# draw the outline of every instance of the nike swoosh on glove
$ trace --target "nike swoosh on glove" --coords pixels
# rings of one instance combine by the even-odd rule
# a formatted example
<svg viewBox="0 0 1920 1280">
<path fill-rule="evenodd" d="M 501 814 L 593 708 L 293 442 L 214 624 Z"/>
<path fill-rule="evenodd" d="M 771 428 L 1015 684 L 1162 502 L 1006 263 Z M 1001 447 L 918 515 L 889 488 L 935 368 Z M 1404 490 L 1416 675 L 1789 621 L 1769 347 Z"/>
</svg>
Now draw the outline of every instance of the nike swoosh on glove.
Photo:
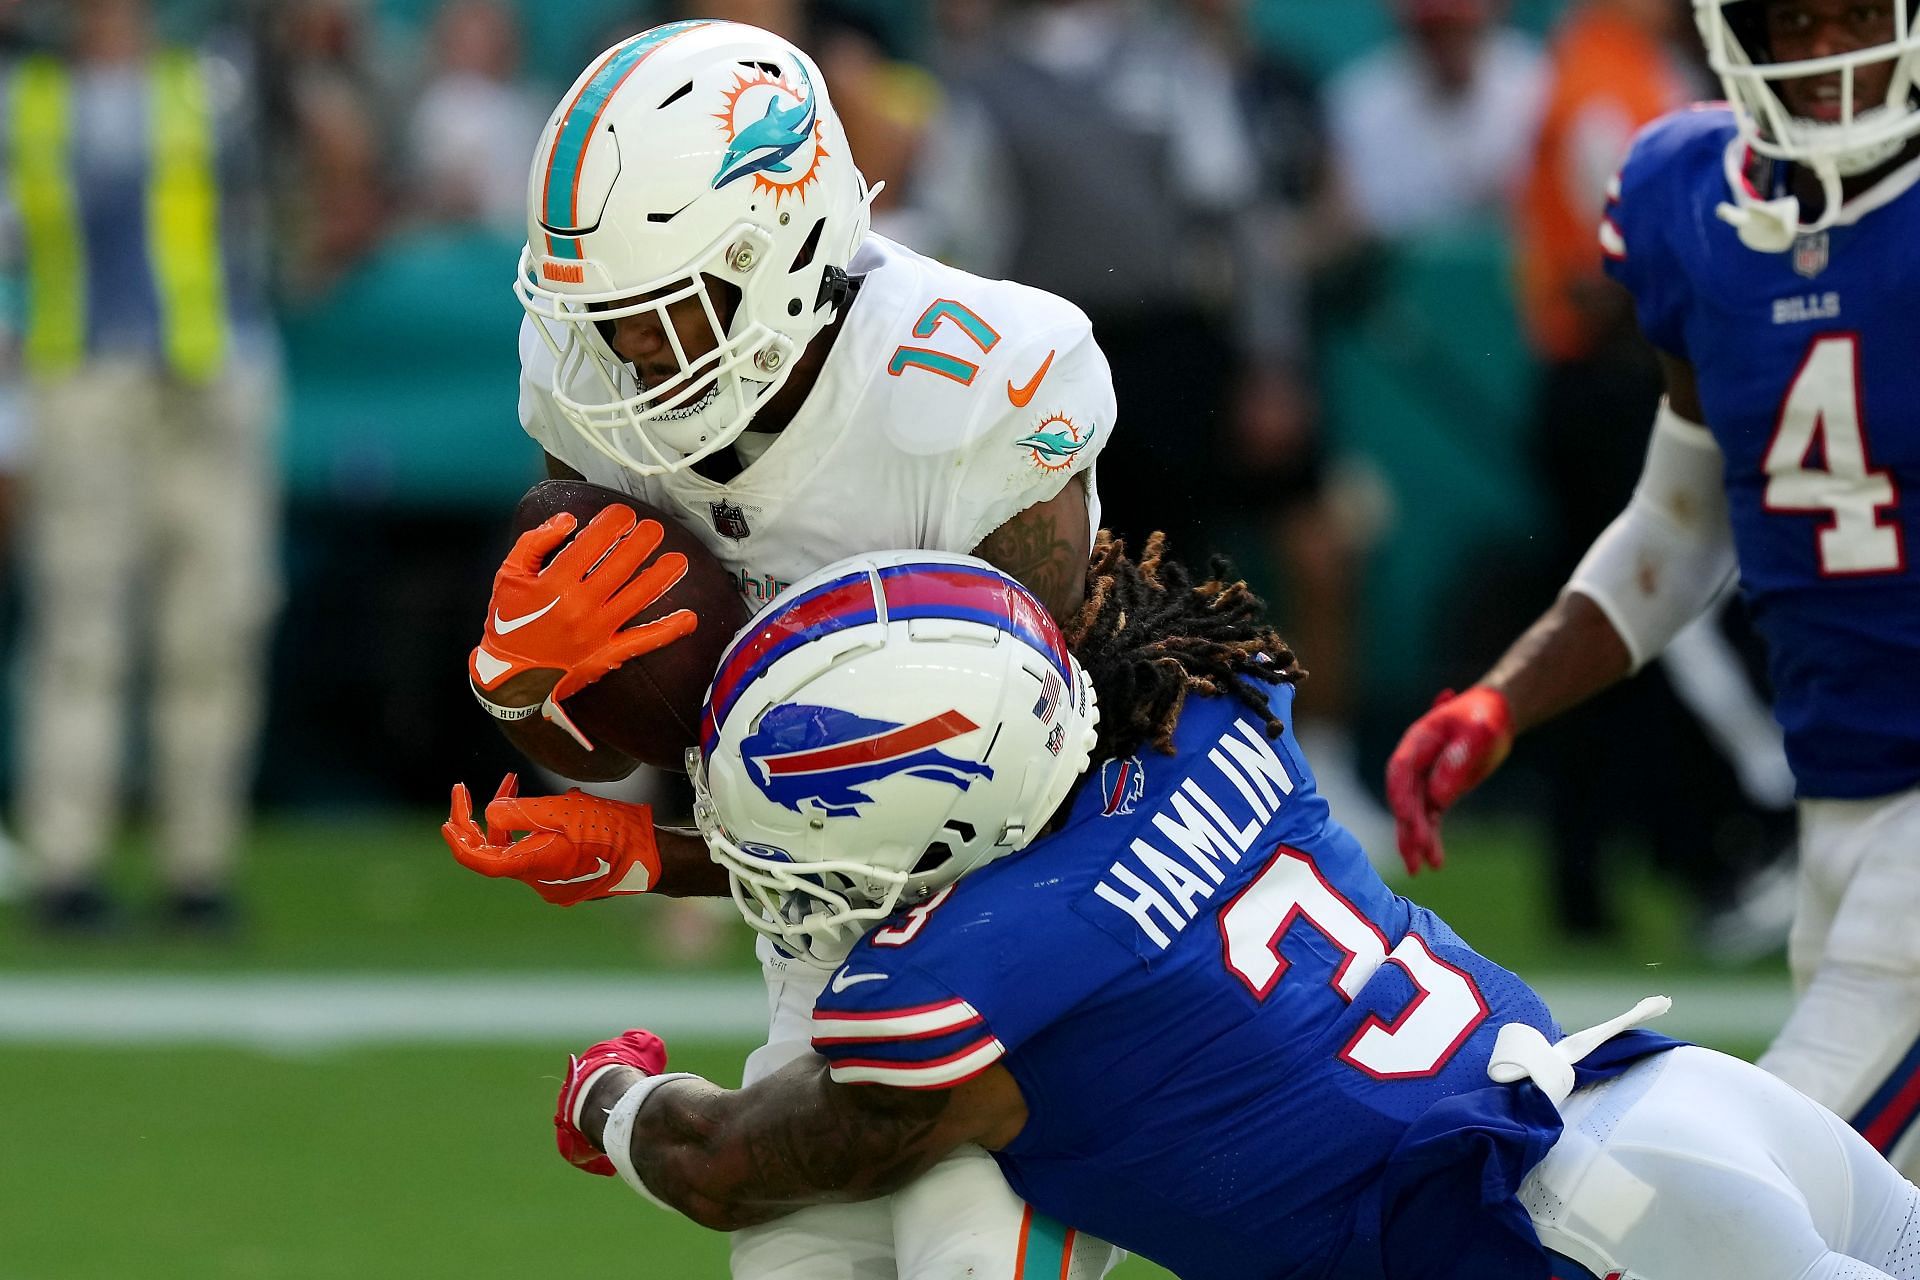
<svg viewBox="0 0 1920 1280">
<path fill-rule="evenodd" d="M 508 774 L 486 809 L 484 830 L 474 819 L 471 798 L 463 783 L 453 786 L 449 819 L 440 829 L 457 862 L 487 877 L 516 879 L 531 886 L 544 900 L 564 907 L 593 899 L 646 892 L 659 882 L 660 863 L 650 806 L 603 799 L 573 788 L 561 796 L 519 797 L 516 774 Z"/>
<path fill-rule="evenodd" d="M 469 656 L 469 675 L 477 691 L 493 691 L 516 675 L 533 670 L 554 670 L 563 673 L 542 708 L 543 717 L 561 725 L 589 751 L 593 746 L 559 707 L 563 701 L 632 658 L 661 648 L 696 630 L 698 618 L 685 608 L 631 627 L 629 622 L 660 599 L 688 572 L 686 555 L 672 551 L 653 559 L 665 536 L 659 520 L 641 519 L 631 507 L 615 503 L 601 510 L 574 536 L 576 517 L 563 511 L 520 536 L 496 573 L 482 640 Z"/>
<path fill-rule="evenodd" d="M 554 1121 L 557 1145 L 562 1157 L 582 1171 L 601 1176 L 615 1176 L 616 1169 L 611 1159 L 594 1146 L 580 1127 L 581 1112 L 595 1077 L 608 1068 L 624 1065 L 650 1076 L 660 1075 L 666 1064 L 666 1047 L 658 1037 L 642 1029 L 631 1029 L 594 1045 L 580 1055 L 570 1055 L 568 1067 L 558 1098 Z"/>
</svg>

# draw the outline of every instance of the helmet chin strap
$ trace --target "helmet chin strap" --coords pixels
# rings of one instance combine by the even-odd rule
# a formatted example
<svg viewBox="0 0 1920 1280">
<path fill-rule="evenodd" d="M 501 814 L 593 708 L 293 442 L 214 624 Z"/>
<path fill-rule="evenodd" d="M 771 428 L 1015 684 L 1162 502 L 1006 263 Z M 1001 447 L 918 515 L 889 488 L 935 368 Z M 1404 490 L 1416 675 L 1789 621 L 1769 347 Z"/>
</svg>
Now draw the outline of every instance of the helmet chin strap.
<svg viewBox="0 0 1920 1280">
<path fill-rule="evenodd" d="M 1801 200 L 1790 194 L 1766 200 L 1755 195 L 1740 170 L 1741 149 L 1730 148 L 1726 160 L 1727 177 L 1737 199 L 1717 205 L 1715 215 L 1735 228 L 1745 246 L 1758 252 L 1777 253 L 1789 250 L 1797 238 L 1827 229 L 1837 221 L 1844 203 L 1843 179 L 1871 172 L 1897 155 L 1905 144 L 1904 138 L 1893 138 L 1824 158 L 1824 163 L 1797 161 L 1822 184 L 1822 213 L 1811 223 L 1803 225 L 1800 219 Z M 1884 106 L 1862 114 L 1863 121 L 1888 111 Z M 1810 130 L 1829 126 L 1807 125 Z"/>
<path fill-rule="evenodd" d="M 732 374 L 716 375 L 714 387 L 694 409 L 679 416 L 653 419 L 644 428 L 663 450 L 684 457 L 697 452 L 723 425 L 731 422 L 742 411 L 753 388 L 759 385 Z"/>
<path fill-rule="evenodd" d="M 1742 243 L 1750 249 L 1764 253 L 1778 253 L 1787 251 L 1801 233 L 1799 222 L 1799 199 L 1791 195 L 1769 200 L 1754 200 L 1750 198 L 1737 202 L 1722 202 L 1716 208 L 1715 215 L 1735 228 Z"/>
<path fill-rule="evenodd" d="M 1823 210 L 1812 224 L 1803 224 L 1800 219 L 1801 201 L 1791 193 L 1766 200 L 1756 195 L 1740 169 L 1739 150 L 1730 148 L 1726 160 L 1728 182 L 1737 195 L 1734 201 L 1717 204 L 1716 216 L 1735 228 L 1743 245 L 1759 253 L 1786 253 L 1800 236 L 1819 232 L 1832 225 L 1840 213 L 1842 201 L 1841 175 L 1833 163 L 1807 167 L 1822 184 Z"/>
</svg>

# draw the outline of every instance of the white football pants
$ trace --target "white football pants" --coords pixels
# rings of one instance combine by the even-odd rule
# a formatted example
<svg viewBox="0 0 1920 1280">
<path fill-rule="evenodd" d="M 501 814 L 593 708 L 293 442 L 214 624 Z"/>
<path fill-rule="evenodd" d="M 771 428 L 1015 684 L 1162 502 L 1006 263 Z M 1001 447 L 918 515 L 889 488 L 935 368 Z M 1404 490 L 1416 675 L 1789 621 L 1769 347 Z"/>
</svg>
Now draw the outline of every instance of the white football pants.
<svg viewBox="0 0 1920 1280">
<path fill-rule="evenodd" d="M 1920 1189 L 1916 1189 L 1837 1116 L 1758 1067 L 1706 1049 L 1685 1047 L 1640 1062 L 1614 1080 L 1574 1092 L 1561 1106 L 1566 1133 L 1523 1183 L 1519 1193 L 1543 1244 L 1599 1277 L 1648 1280 L 1907 1280 L 1920 1277 Z"/>
<path fill-rule="evenodd" d="M 34 384 L 23 500 L 27 673 L 18 793 L 20 834 L 48 888 L 82 884 L 99 875 L 118 812 L 136 694 L 150 710 L 151 760 L 149 779 L 163 879 L 176 891 L 212 891 L 225 887 L 243 830 L 261 717 L 269 625 L 279 605 L 278 379 L 271 360 L 239 359 L 207 386 L 181 384 L 140 361 L 100 358 L 63 380 Z"/>
<path fill-rule="evenodd" d="M 908 1187 L 888 1198 L 847 1205 L 816 1206 L 764 1225 L 731 1233 L 732 1280 L 1098 1280 L 1125 1254 L 1036 1214 L 1010 1190 L 990 1155 L 976 1146 L 960 1148 Z M 761 948 L 773 1016 L 768 1043 L 748 1057 L 742 1084 L 751 1084 L 809 1052 L 812 1005 L 830 975 L 806 964 L 771 959 L 765 942 Z"/>
<path fill-rule="evenodd" d="M 1920 788 L 1868 801 L 1810 800 L 1801 802 L 1798 901 L 1788 949 L 1798 998 L 1790 1018 L 1759 1063 L 1850 1122 L 1912 1180 L 1920 1175 L 1920 988 Z"/>
</svg>

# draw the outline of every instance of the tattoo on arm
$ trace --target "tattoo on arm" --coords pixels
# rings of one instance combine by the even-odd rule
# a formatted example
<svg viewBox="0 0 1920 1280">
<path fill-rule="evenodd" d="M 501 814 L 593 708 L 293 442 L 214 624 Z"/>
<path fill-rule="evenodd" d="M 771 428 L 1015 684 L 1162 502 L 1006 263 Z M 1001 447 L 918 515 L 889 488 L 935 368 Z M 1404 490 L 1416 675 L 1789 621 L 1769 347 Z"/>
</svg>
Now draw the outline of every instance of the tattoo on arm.
<svg viewBox="0 0 1920 1280">
<path fill-rule="evenodd" d="M 971 1134 L 956 1122 L 953 1090 L 911 1091 L 871 1085 L 851 1086 L 832 1083 L 824 1063 L 812 1060 L 795 1065 L 745 1090 L 729 1091 L 701 1082 L 672 1082 L 649 1098 L 637 1117 L 632 1148 L 635 1167 L 653 1193 L 702 1225 L 729 1231 L 771 1220 L 810 1204 L 861 1200 L 883 1196 L 903 1187 Z"/>
<path fill-rule="evenodd" d="M 972 553 L 1019 580 L 1043 602 L 1056 619 L 1067 618 L 1083 601 L 1090 548 L 1084 479 L 1076 475 L 1055 498 L 1038 503 L 1013 516 L 982 541 Z"/>
</svg>

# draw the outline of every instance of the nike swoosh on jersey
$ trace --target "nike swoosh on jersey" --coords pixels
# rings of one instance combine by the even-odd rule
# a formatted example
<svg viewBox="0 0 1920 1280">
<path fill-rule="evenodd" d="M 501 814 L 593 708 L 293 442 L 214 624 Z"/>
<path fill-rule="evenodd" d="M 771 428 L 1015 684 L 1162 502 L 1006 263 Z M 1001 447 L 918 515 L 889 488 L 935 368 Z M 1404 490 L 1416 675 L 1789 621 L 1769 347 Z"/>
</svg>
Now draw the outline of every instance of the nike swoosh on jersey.
<svg viewBox="0 0 1920 1280">
<path fill-rule="evenodd" d="M 565 885 L 585 882 L 601 878 L 610 870 L 610 864 L 605 858 L 597 858 L 598 866 L 596 870 L 573 878 L 552 880 L 542 880 L 537 883 L 549 885 Z"/>
<path fill-rule="evenodd" d="M 542 608 L 510 620 L 501 618 L 496 609 L 494 616 L 495 629 L 498 634 L 505 635 L 523 627 L 540 618 L 558 604 L 558 596 Z"/>
<path fill-rule="evenodd" d="M 482 647 L 476 647 L 473 659 L 475 669 L 481 678 L 483 684 L 490 685 L 501 675 L 511 669 L 512 664 L 496 657 Z"/>
<path fill-rule="evenodd" d="M 842 992 L 848 987 L 864 982 L 880 980 L 885 980 L 889 975 L 882 973 L 865 973 L 851 974 L 842 972 L 835 974 L 830 984 L 833 992 L 838 993 Z"/>
<path fill-rule="evenodd" d="M 1007 394 L 1012 405 L 1017 408 L 1024 408 L 1029 404 L 1049 369 L 1058 349 L 1050 349 L 1044 361 L 1024 386 L 1016 388 L 1010 378 L 1007 383 Z"/>
</svg>

